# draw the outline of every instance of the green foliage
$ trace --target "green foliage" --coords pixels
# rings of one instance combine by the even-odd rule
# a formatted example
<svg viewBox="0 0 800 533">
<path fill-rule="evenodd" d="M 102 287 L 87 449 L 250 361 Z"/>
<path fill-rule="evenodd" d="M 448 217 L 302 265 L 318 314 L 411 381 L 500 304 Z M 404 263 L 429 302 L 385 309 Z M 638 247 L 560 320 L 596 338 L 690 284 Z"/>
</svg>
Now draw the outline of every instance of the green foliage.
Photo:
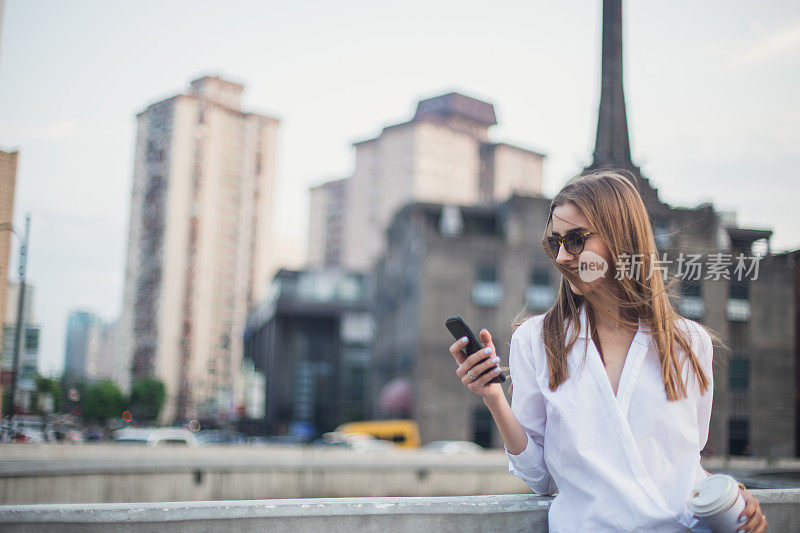
<svg viewBox="0 0 800 533">
<path fill-rule="evenodd" d="M 3 389 L 2 398 L 2 417 L 8 416 L 11 412 L 11 387 L 7 387 Z"/>
<path fill-rule="evenodd" d="M 58 413 L 60 411 L 62 403 L 62 390 L 59 381 L 45 377 L 37 376 L 37 391 L 40 398 L 44 394 L 50 394 L 54 400 L 54 412 Z"/>
<path fill-rule="evenodd" d="M 83 415 L 88 419 L 100 422 L 106 422 L 108 419 L 120 417 L 125 407 L 126 403 L 122 393 L 116 384 L 110 381 L 106 380 L 93 385 L 88 388 L 83 399 L 82 404 Z"/>
<path fill-rule="evenodd" d="M 165 401 L 166 393 L 164 384 L 160 381 L 154 378 L 145 378 L 134 382 L 131 393 L 129 405 L 135 419 L 150 421 L 157 419 Z"/>
</svg>

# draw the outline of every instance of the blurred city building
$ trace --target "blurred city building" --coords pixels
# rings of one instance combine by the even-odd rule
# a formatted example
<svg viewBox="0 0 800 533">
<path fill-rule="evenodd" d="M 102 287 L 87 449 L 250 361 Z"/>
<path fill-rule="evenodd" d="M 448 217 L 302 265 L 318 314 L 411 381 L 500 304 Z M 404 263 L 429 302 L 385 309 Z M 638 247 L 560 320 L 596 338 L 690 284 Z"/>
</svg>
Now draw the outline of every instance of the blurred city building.
<svg viewBox="0 0 800 533">
<path fill-rule="evenodd" d="M 706 455 L 793 456 L 799 448 L 796 407 L 800 380 L 798 364 L 798 252 L 772 253 L 769 230 L 738 227 L 734 213 L 715 210 L 710 203 L 691 208 L 675 207 L 661 201 L 656 190 L 631 161 L 622 80 L 622 24 L 620 0 L 604 1 L 602 89 L 595 154 L 589 170 L 607 167 L 629 171 L 649 211 L 663 267 L 680 313 L 712 328 L 730 350 L 717 349 L 713 413 Z M 489 328 L 502 355 L 506 357 L 511 328 L 520 311 L 532 314 L 544 312 L 552 302 L 559 277 L 543 260 L 540 241 L 548 213 L 549 199 L 513 197 L 510 201 L 484 207 L 416 202 L 397 212 L 388 232 L 388 247 L 376 267 L 376 312 L 377 336 L 370 392 L 372 405 L 379 406 L 380 391 L 403 377 L 412 383 L 414 403 L 411 416 L 419 422 L 423 440 L 468 439 L 484 444 L 501 445 L 485 407 L 454 378 L 454 363 L 445 352 L 452 340 L 442 325 L 446 316 L 461 315 L 476 329 Z M 687 258 L 696 257 L 702 268 L 699 279 L 687 275 Z"/>
<path fill-rule="evenodd" d="M 336 267 L 343 265 L 344 241 L 344 226 L 347 207 L 346 203 L 348 179 L 339 179 L 310 188 L 309 237 L 307 259 L 309 265 L 313 267 Z"/>
<path fill-rule="evenodd" d="M 356 153 L 355 168 L 352 177 L 312 188 L 309 233 L 309 260 L 312 267 L 336 265 L 359 271 L 368 271 L 383 249 L 385 232 L 395 212 L 408 202 L 417 201 L 469 205 L 507 199 L 513 193 L 535 195 L 541 192 L 543 155 L 514 145 L 490 141 L 488 129 L 497 123 L 493 105 L 458 93 L 449 93 L 420 101 L 414 117 L 410 121 L 384 128 L 378 137 L 355 143 Z"/>
<path fill-rule="evenodd" d="M 367 277 L 363 274 L 334 270 L 312 270 L 294 271 L 281 269 L 274 278 L 267 297 L 260 303 L 249 317 L 245 331 L 244 371 L 246 396 L 245 413 L 240 425 L 243 431 L 256 435 L 292 435 L 302 438 L 308 438 L 333 429 L 343 422 L 363 419 L 366 414 L 366 384 L 374 327 L 369 308 L 371 293 Z"/>
<path fill-rule="evenodd" d="M 456 364 L 446 351 L 453 340 L 443 326 L 445 318 L 460 314 L 475 332 L 484 327 L 490 330 L 499 353 L 506 359 L 514 318 L 521 313 L 542 313 L 552 304 L 560 277 L 542 250 L 540 242 L 550 205 L 550 198 L 515 196 L 504 202 L 480 206 L 460 206 L 425 203 L 409 204 L 398 213 L 388 231 L 387 250 L 376 265 L 376 337 L 370 373 L 370 402 L 375 418 L 392 417 L 391 406 L 382 401 L 398 383 L 409 382 L 413 390 L 409 416 L 418 422 L 423 442 L 442 440 L 469 440 L 485 446 L 501 446 L 502 442 L 488 411 L 479 397 L 466 391 L 455 375 Z"/>
<path fill-rule="evenodd" d="M 77 381 L 85 381 L 89 382 L 107 379 L 114 381 L 119 378 L 113 367 L 115 344 L 115 325 L 106 323 L 100 316 L 87 311 L 77 310 L 70 313 L 68 318 L 65 348 L 64 378 L 72 382 Z"/>
<path fill-rule="evenodd" d="M 242 362 L 242 335 L 248 311 L 262 297 L 275 268 L 271 223 L 278 119 L 241 110 L 243 86 L 217 77 L 203 77 L 192 82 L 190 91 L 152 104 L 137 116 L 137 132 L 123 310 L 119 323 L 119 365 L 129 369 L 128 380 L 152 375 L 165 383 L 168 396 L 160 418 L 162 422 L 179 419 L 228 420 L 234 408 L 234 387 Z M 130 382 L 121 384 L 128 390 Z"/>
<path fill-rule="evenodd" d="M 0 280 L 9 280 L 8 260 L 11 249 L 11 226 L 14 222 L 14 197 L 17 186 L 17 163 L 19 159 L 19 151 L 7 152 L 0 150 L 0 223 L 9 227 L 0 231 Z M 7 287 L 5 283 L 0 283 L 0 303 L 5 303 Z M 6 309 L 4 305 L 0 305 L 0 324 L 5 324 Z"/>
<path fill-rule="evenodd" d="M 25 286 L 22 319 L 22 336 L 19 351 L 17 382 L 17 408 L 23 413 L 29 412 L 31 408 L 31 401 L 36 388 L 36 380 L 38 369 L 38 364 L 40 329 L 34 310 L 34 300 L 35 288 L 27 282 Z M 1 357 L 0 370 L 0 381 L 3 385 L 3 390 L 7 390 L 11 385 L 13 374 L 13 361 L 14 347 L 16 342 L 17 312 L 21 284 L 14 282 L 8 282 L 6 309 L 14 312 L 7 312 L 3 326 L 2 346 L 0 348 Z"/>
<path fill-rule="evenodd" d="M 549 198 L 516 196 L 503 203 L 481 207 L 418 203 L 406 205 L 396 216 L 388 232 L 387 249 L 375 268 L 376 334 L 371 365 L 369 402 L 374 418 L 394 418 L 383 399 L 402 382 L 410 386 L 412 402 L 407 414 L 419 423 L 423 442 L 453 439 L 473 440 L 486 447 L 503 445 L 487 410 L 478 397 L 467 392 L 454 376 L 455 363 L 445 350 L 453 340 L 442 325 L 447 316 L 460 315 L 475 329 L 488 328 L 506 365 L 512 326 L 521 317 L 544 313 L 553 303 L 561 277 L 542 252 L 541 241 L 550 202 Z M 704 269 L 699 280 L 682 280 L 680 256 L 756 257 L 759 252 L 751 239 L 763 236 L 763 232 L 732 227 L 730 218 L 704 206 L 694 209 L 673 208 L 675 216 L 670 239 L 659 247 L 669 280 L 676 280 L 670 291 L 681 314 L 713 328 L 730 350 L 716 347 L 714 401 L 707 455 L 794 456 L 796 445 L 795 398 L 797 350 L 798 252 L 759 255 L 757 277 L 738 280 L 735 261 L 721 269 L 718 276 Z"/>
</svg>

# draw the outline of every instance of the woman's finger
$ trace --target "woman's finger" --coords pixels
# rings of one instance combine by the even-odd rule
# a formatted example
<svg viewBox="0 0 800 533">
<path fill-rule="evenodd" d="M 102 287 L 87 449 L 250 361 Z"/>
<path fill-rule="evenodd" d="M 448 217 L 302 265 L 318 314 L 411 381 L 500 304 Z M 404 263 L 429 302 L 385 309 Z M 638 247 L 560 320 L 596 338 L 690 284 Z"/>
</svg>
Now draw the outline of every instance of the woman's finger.
<svg viewBox="0 0 800 533">
<path fill-rule="evenodd" d="M 754 530 L 755 532 L 756 533 L 761 533 L 767 529 L 768 525 L 768 523 L 765 515 L 761 514 L 761 521 L 758 527 Z"/>
<path fill-rule="evenodd" d="M 462 364 L 466 358 L 463 349 L 467 344 L 467 337 L 462 337 L 454 342 L 450 347 L 449 350 L 451 354 L 455 359 L 457 363 Z"/>
<path fill-rule="evenodd" d="M 484 360 L 474 366 L 469 370 L 472 375 L 476 377 L 482 376 L 485 372 L 490 370 L 494 367 L 497 367 L 500 361 L 499 357 L 495 356 L 493 357 L 489 356 Z"/>
<path fill-rule="evenodd" d="M 492 337 L 489 331 L 484 328 L 479 333 L 480 340 L 484 347 L 491 347 L 493 352 L 495 348 L 493 342 Z"/>
<path fill-rule="evenodd" d="M 759 507 L 752 514 L 750 514 L 748 519 L 737 531 L 741 530 L 749 532 L 752 532 L 756 530 L 758 526 L 760 526 L 762 519 L 762 514 Z"/>
<path fill-rule="evenodd" d="M 760 524 L 762 514 L 760 510 L 760 505 L 758 501 L 748 490 L 742 493 L 746 503 L 745 509 L 741 516 L 743 515 L 748 517 L 746 521 L 738 529 L 751 532 Z"/>
<path fill-rule="evenodd" d="M 469 369 L 482 362 L 487 358 L 491 358 L 495 355 L 492 347 L 486 347 L 474 353 L 469 355 L 461 364 Z"/>
<path fill-rule="evenodd" d="M 481 389 L 487 385 L 491 380 L 499 374 L 500 369 L 498 367 L 493 370 L 489 371 L 486 375 L 480 377 L 467 386 L 471 391 L 475 392 Z"/>
</svg>

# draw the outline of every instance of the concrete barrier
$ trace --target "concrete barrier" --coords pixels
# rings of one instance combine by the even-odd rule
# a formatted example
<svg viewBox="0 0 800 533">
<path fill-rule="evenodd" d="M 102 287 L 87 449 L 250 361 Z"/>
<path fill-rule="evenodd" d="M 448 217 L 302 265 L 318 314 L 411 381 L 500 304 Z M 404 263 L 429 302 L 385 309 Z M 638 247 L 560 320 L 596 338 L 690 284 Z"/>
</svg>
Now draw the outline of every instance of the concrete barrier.
<svg viewBox="0 0 800 533">
<path fill-rule="evenodd" d="M 0 507 L 0 530 L 10 533 L 23 532 L 112 532 L 116 533 L 150 531 L 177 533 L 224 531 L 236 533 L 273 531 L 298 533 L 375 532 L 412 532 L 426 531 L 467 533 L 472 532 L 547 532 L 547 512 L 552 498 L 533 495 L 494 495 L 457 497 L 283 499 L 279 500 L 113 504 L 89 504 L 29 505 Z M 800 489 L 754 490 L 770 523 L 770 530 L 780 532 L 800 532 Z"/>
<path fill-rule="evenodd" d="M 420 451 L 389 453 L 361 453 L 345 449 L 285 448 L 238 448 L 154 449 L 101 446 L 54 447 L 0 449 L 0 471 L 0 505 L 63 503 L 111 503 L 118 502 L 256 500 L 280 498 L 374 497 L 483 495 L 531 493 L 528 487 L 520 480 L 508 474 L 506 455 L 501 451 L 488 451 L 479 455 L 450 456 Z"/>
</svg>

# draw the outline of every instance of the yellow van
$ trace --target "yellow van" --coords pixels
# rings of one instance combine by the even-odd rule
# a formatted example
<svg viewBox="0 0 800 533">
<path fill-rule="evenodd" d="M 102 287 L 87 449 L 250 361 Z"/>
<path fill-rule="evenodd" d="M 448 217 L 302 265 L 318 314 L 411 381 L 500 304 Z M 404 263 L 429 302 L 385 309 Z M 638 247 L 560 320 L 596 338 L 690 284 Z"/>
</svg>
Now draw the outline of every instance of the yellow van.
<svg viewBox="0 0 800 533">
<path fill-rule="evenodd" d="M 420 437 L 418 425 L 414 420 L 374 420 L 370 421 L 353 422 L 340 425 L 336 430 L 337 432 L 346 433 L 367 434 L 372 435 L 380 439 L 390 441 L 401 447 L 408 448 L 418 448 L 420 445 Z"/>
</svg>

